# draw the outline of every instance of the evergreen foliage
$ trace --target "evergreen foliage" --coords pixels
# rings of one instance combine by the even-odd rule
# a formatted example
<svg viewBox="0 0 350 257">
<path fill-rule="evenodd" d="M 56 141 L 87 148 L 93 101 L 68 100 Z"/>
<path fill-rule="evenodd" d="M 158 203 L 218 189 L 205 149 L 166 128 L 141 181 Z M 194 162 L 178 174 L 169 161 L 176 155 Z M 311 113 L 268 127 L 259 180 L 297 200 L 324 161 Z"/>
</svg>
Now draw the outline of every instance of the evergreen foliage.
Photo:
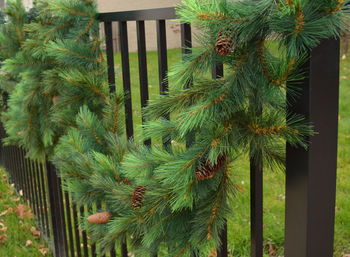
<svg viewBox="0 0 350 257">
<path fill-rule="evenodd" d="M 20 0 L 16 1 L 9 1 L 5 9 L 3 10 L 5 15 L 7 16 L 7 22 L 5 18 L 2 18 L 2 24 L 0 28 L 0 59 L 3 61 L 7 59 L 15 57 L 20 50 L 20 42 L 25 36 L 24 29 L 24 25 L 27 21 L 27 15 L 23 6 Z M 4 97 L 5 92 L 10 92 L 14 89 L 16 84 L 19 80 L 19 73 L 11 73 L 1 68 L 0 73 L 0 86 L 3 97 Z"/>
<path fill-rule="evenodd" d="M 6 12 L 9 16 L 9 20 L 0 33 L 1 56 L 5 61 L 0 73 L 4 74 L 1 85 L 2 89 L 10 94 L 7 111 L 3 113 L 2 117 L 8 137 L 6 143 L 19 145 L 24 147 L 31 158 L 44 160 L 46 155 L 50 156 L 56 143 L 65 132 L 67 127 L 75 126 L 75 117 L 81 105 L 87 105 L 100 115 L 103 108 L 108 102 L 108 87 L 105 68 L 100 47 L 95 1 L 67 0 L 37 1 L 34 11 L 30 14 L 32 22 L 27 25 L 27 14 L 19 0 L 8 2 Z"/>
<path fill-rule="evenodd" d="M 339 36 L 340 29 L 347 30 L 349 8 L 346 1 L 272 0 L 234 2 L 222 0 L 183 0 L 183 4 L 176 9 L 182 23 L 194 23 L 200 30 L 197 39 L 203 47 L 193 49 L 169 74 L 175 82 L 171 86 L 170 93 L 150 102 L 144 111 L 148 121 L 143 127 L 144 131 L 142 141 L 149 138 L 173 142 L 172 147 L 145 146 L 141 143 L 126 143 L 122 131 L 113 130 L 109 120 L 119 120 L 119 116 L 99 118 L 86 107 L 82 108 L 76 121 L 77 127 L 70 129 L 67 136 L 63 137 L 56 151 L 55 162 L 61 171 L 68 189 L 72 192 L 79 203 L 93 206 L 97 202 L 105 202 L 99 212 L 111 212 L 112 218 L 106 223 L 86 223 L 86 228 L 102 250 L 106 252 L 119 240 L 127 238 L 137 250 L 137 256 L 152 256 L 163 244 L 169 251 L 169 256 L 190 256 L 195 250 L 207 255 L 208 248 L 220 246 L 219 233 L 222 229 L 228 214 L 232 212 L 229 203 L 237 190 L 232 180 L 235 169 L 235 160 L 247 155 L 256 165 L 284 169 L 284 150 L 286 141 L 293 146 L 307 148 L 309 137 L 313 135 L 312 124 L 307 124 L 301 116 L 288 112 L 288 108 L 298 97 L 299 82 L 304 76 L 300 67 L 307 58 L 306 53 L 326 38 Z M 207 73 L 215 63 L 224 63 L 226 76 L 214 80 L 205 78 Z M 271 53 L 266 45 L 272 38 L 280 41 L 278 56 Z M 289 94 L 295 98 L 286 104 L 287 84 Z M 174 113 L 171 121 L 164 118 L 169 113 Z M 190 134 L 193 142 L 187 141 Z"/>
<path fill-rule="evenodd" d="M 139 257 L 153 255 L 163 245 L 169 250 L 169 256 L 189 256 L 195 251 L 206 255 L 208 248 L 220 246 L 219 233 L 232 210 L 229 204 L 236 192 L 233 177 L 236 159 L 248 156 L 255 165 L 283 169 L 285 142 L 297 147 L 308 147 L 308 137 L 313 136 L 312 124 L 307 124 L 301 116 L 289 112 L 288 108 L 298 97 L 299 82 L 304 76 L 300 67 L 307 58 L 307 52 L 329 37 L 339 37 L 339 30 L 348 30 L 349 12 L 348 1 L 272 0 L 234 2 L 223 0 L 186 0 L 176 9 L 182 23 L 191 23 L 200 29 L 197 39 L 203 46 L 194 49 L 168 74 L 175 83 L 171 84 L 170 93 L 150 102 L 144 111 L 147 121 L 143 127 L 143 137 L 140 143 L 127 141 L 122 122 L 122 93 L 109 94 L 98 34 L 95 3 L 90 0 L 41 0 L 36 3 L 37 17 L 29 23 L 28 16 L 19 0 L 11 0 L 7 6 L 6 13 L 9 19 L 0 32 L 0 54 L 4 64 L 1 70 L 1 88 L 10 94 L 7 111 L 1 114 L 8 136 L 6 143 L 24 146 L 30 157 L 42 160 L 54 153 L 54 162 L 59 169 L 65 185 L 79 204 L 94 207 L 102 202 L 100 212 L 85 222 L 85 227 L 103 252 L 107 252 L 120 240 L 129 239 Z M 207 74 L 216 62 L 225 64 L 225 77 L 216 79 L 207 79 Z M 174 143 L 170 146 L 145 146 L 142 141 L 150 138 Z M 271 53 L 266 45 L 270 39 L 278 40 L 280 44 L 278 56 Z M 293 98 L 286 104 L 286 89 Z M 171 120 L 164 119 L 169 113 L 173 113 Z"/>
</svg>

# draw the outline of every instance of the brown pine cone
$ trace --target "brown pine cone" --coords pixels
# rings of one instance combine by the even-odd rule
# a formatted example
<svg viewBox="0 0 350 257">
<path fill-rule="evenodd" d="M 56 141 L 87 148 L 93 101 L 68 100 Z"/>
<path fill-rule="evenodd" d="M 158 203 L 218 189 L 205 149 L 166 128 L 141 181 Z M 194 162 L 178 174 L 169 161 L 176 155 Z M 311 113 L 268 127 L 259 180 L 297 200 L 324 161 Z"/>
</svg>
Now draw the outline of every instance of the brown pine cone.
<svg viewBox="0 0 350 257">
<path fill-rule="evenodd" d="M 52 101 L 53 105 L 57 105 L 56 104 L 59 98 L 57 95 L 55 95 L 52 97 Z"/>
<path fill-rule="evenodd" d="M 24 135 L 25 131 L 20 131 L 16 134 L 19 136 L 20 136 Z"/>
<path fill-rule="evenodd" d="M 220 171 L 226 162 L 227 159 L 225 155 L 221 155 L 223 156 L 219 156 L 216 164 L 214 165 L 213 165 L 208 161 L 210 160 L 203 160 L 201 161 L 201 165 L 198 165 L 196 168 L 195 175 L 198 180 L 205 180 L 211 178 L 219 171 Z"/>
<path fill-rule="evenodd" d="M 97 224 L 106 223 L 109 221 L 112 215 L 108 212 L 99 212 L 101 213 L 96 213 L 88 217 L 88 221 L 91 223 Z"/>
<path fill-rule="evenodd" d="M 123 184 L 130 185 L 132 184 L 131 180 L 130 180 L 127 178 L 123 178 L 122 181 Z"/>
<path fill-rule="evenodd" d="M 133 209 L 138 209 L 142 207 L 142 203 L 145 193 L 147 189 L 147 187 L 143 186 L 137 186 L 134 191 L 132 199 L 132 205 Z"/>
<path fill-rule="evenodd" d="M 228 37 L 228 35 L 226 34 L 222 35 L 224 34 L 221 32 L 217 36 L 215 45 L 216 51 L 220 56 L 225 56 L 230 55 L 233 49 L 233 39 Z"/>
</svg>

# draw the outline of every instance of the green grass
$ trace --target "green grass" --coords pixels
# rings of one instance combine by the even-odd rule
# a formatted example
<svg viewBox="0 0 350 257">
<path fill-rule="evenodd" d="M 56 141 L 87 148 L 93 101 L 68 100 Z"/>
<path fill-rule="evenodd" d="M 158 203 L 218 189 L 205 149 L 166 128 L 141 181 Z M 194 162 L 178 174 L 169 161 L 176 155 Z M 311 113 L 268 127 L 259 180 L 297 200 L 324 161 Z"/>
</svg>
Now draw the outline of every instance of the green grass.
<svg viewBox="0 0 350 257">
<path fill-rule="evenodd" d="M 130 73 L 132 102 L 133 116 L 135 134 L 136 139 L 139 132 L 140 134 L 139 126 L 141 123 L 141 106 L 139 80 L 138 55 L 137 53 L 129 53 L 130 63 Z M 149 98 L 153 99 L 159 95 L 159 88 L 158 65 L 158 56 L 156 51 L 147 51 L 147 69 L 148 73 L 149 93 Z M 122 83 L 121 60 L 120 53 L 115 55 L 116 78 L 116 82 L 117 88 L 121 89 L 123 84 Z M 181 56 L 181 49 L 169 49 L 168 52 L 168 66 L 169 68 L 180 60 Z"/>
<path fill-rule="evenodd" d="M 338 165 L 337 188 L 336 215 L 335 238 L 336 257 L 346 253 L 350 254 L 350 196 L 349 198 L 350 192 L 350 79 L 349 81 L 350 73 L 350 59 L 341 62 L 340 91 L 340 103 L 338 145 Z"/>
<path fill-rule="evenodd" d="M 20 204 L 24 204 L 22 199 L 19 198 L 13 187 L 8 184 L 8 176 L 3 169 L 0 169 L 0 237 L 6 235 L 5 239 L 0 241 L 0 257 L 34 257 L 45 256 L 41 251 L 39 250 L 48 252 L 45 255 L 49 257 L 52 256 L 48 251 L 48 247 L 45 241 L 41 238 L 36 238 L 31 231 L 32 227 L 36 227 L 34 219 L 32 215 L 25 215 L 22 220 L 16 212 L 16 210 Z M 25 211 L 28 213 L 29 209 L 26 205 Z"/>
<path fill-rule="evenodd" d="M 336 214 L 335 237 L 335 257 L 342 257 L 343 254 L 350 253 L 350 153 L 350 59 L 341 62 L 340 105 L 338 165 Z M 269 256 L 268 251 L 270 245 L 274 247 L 275 256 L 283 256 L 284 230 L 285 177 L 283 172 L 276 172 L 269 170 L 264 170 L 264 230 L 265 256 Z M 228 245 L 231 256 L 238 257 L 246 257 L 250 256 L 250 202 L 249 168 L 247 160 L 242 160 L 235 164 L 236 169 L 231 171 L 237 184 L 241 186 L 243 190 L 238 194 L 233 203 L 234 215 L 228 219 L 229 240 Z M 141 123 L 140 111 L 141 113 L 139 89 L 138 62 L 138 57 L 137 53 L 130 53 L 130 67 L 132 92 L 132 101 L 134 113 L 134 129 Z M 156 97 L 159 93 L 158 64 L 157 54 L 154 50 L 147 52 L 150 98 Z M 168 50 L 168 56 L 169 68 L 181 58 L 181 49 Z M 116 54 L 115 59 L 116 67 L 120 70 L 117 79 L 117 87 L 122 87 L 122 80 L 120 54 Z"/>
</svg>

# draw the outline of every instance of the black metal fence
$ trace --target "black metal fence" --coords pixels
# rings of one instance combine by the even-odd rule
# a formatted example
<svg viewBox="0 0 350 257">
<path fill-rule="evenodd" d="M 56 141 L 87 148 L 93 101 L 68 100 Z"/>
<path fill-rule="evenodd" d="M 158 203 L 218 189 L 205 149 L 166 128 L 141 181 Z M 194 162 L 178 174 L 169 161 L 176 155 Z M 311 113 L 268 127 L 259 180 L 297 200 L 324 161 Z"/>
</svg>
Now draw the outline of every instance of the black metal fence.
<svg viewBox="0 0 350 257">
<path fill-rule="evenodd" d="M 292 107 L 293 111 L 304 115 L 312 123 L 319 134 L 309 139 L 311 143 L 309 150 L 297 149 L 287 145 L 285 250 L 285 257 L 332 257 L 333 252 L 337 151 L 338 102 L 339 86 L 339 41 L 332 39 L 325 41 L 310 53 L 311 58 L 304 68 L 307 75 L 302 85 L 302 93 L 300 99 Z M 22 190 L 24 198 L 28 200 L 36 215 L 38 224 L 43 234 L 48 238 L 56 257 L 79 256 L 96 256 L 96 245 L 90 244 L 87 233 L 79 229 L 79 219 L 88 209 L 76 207 L 68 193 L 62 189 L 60 178 L 56 174 L 55 167 L 49 163 L 38 163 L 25 158 L 25 153 L 20 147 L 0 145 L 1 163 L 10 173 L 11 183 L 14 183 L 17 190 Z M 115 91 L 115 79 L 112 28 L 113 21 L 119 23 L 123 86 L 125 92 L 131 92 L 127 22 L 136 22 L 137 34 L 141 106 L 145 106 L 149 97 L 146 47 L 145 20 L 156 20 L 158 59 L 158 70 L 160 94 L 164 94 L 168 89 L 168 83 L 165 79 L 168 69 L 166 33 L 166 24 L 167 20 L 176 18 L 174 8 L 162 8 L 156 9 L 99 14 L 99 20 L 104 23 L 108 69 L 108 75 L 111 91 Z M 251 257 L 263 257 L 263 171 L 251 164 Z M 133 137 L 133 117 L 131 97 L 125 103 L 127 137 Z M 181 25 L 181 41 L 183 47 L 191 47 L 192 43 L 191 28 L 189 24 Z M 222 246 L 217 252 L 218 257 L 227 257 L 227 225 L 221 234 Z M 128 256 L 127 244 L 124 242 L 107 256 Z M 216 78 L 223 76 L 223 66 L 218 64 L 213 69 L 212 76 Z M 0 133 L 1 139 L 6 136 L 2 127 Z M 184 48 L 183 53 L 187 52 L 189 48 Z M 150 141 L 144 143 L 149 145 Z"/>
</svg>

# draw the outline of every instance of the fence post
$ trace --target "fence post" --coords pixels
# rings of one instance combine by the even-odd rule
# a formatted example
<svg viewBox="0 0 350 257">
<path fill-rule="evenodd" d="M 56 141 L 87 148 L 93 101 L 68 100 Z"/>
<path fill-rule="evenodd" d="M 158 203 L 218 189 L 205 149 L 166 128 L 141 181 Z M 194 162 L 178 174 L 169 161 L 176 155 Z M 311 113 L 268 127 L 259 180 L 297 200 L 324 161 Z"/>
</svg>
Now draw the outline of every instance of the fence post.
<svg viewBox="0 0 350 257">
<path fill-rule="evenodd" d="M 286 181 L 286 206 L 285 257 L 333 257 L 334 224 L 335 208 L 336 182 L 337 154 L 338 112 L 339 86 L 339 40 L 330 39 L 324 41 L 310 53 L 310 57 L 305 66 L 306 78 L 301 85 L 301 95 L 296 102 L 287 96 L 292 103 L 291 111 L 305 116 L 307 121 L 312 123 L 317 134 L 309 139 L 310 145 L 308 150 L 287 146 Z"/>
<path fill-rule="evenodd" d="M 56 168 L 50 163 L 47 160 L 45 166 L 47 174 L 48 195 L 50 214 L 50 221 L 52 229 L 52 236 L 53 236 L 52 240 L 53 252 L 55 257 L 67 257 L 68 253 L 66 237 L 65 230 L 65 224 L 63 208 L 62 195 L 61 187 L 59 178 L 57 176 L 56 172 Z"/>
</svg>

